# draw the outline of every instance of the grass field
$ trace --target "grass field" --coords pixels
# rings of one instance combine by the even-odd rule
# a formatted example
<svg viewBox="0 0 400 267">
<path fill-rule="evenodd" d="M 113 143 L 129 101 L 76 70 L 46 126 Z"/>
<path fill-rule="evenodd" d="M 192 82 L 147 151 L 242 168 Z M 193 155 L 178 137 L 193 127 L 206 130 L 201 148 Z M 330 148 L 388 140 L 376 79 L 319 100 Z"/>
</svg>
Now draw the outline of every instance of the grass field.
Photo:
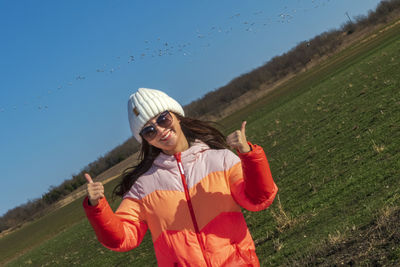
<svg viewBox="0 0 400 267">
<path fill-rule="evenodd" d="M 221 122 L 227 133 L 239 127 L 242 120 L 248 120 L 246 131 L 249 140 L 263 146 L 269 159 L 274 178 L 280 190 L 276 200 L 269 210 L 255 213 L 244 211 L 247 222 L 256 244 L 261 266 L 303 266 L 312 264 L 331 265 L 352 264 L 361 265 L 400 264 L 400 138 L 400 24 L 388 30 L 376 33 L 376 37 L 352 46 L 310 70 L 295 77 L 264 98 L 227 118 Z M 8 262 L 9 266 L 31 265 L 36 266 L 56 265 L 61 266 L 79 265 L 92 266 L 156 266 L 150 235 L 146 237 L 140 247 L 130 252 L 118 253 L 107 250 L 98 243 L 90 226 L 84 216 L 80 199 L 19 230 L 0 239 L 1 254 L 0 263 Z M 106 190 L 110 191 L 116 181 L 106 184 Z M 119 201 L 114 201 L 113 208 L 117 207 Z"/>
<path fill-rule="evenodd" d="M 314 72 L 320 74 L 307 80 L 299 77 L 285 86 L 286 94 L 271 96 L 225 120 L 226 126 L 246 118 L 249 122 L 247 132 L 250 139 L 264 146 L 270 159 L 271 168 L 280 189 L 279 196 L 281 207 L 275 201 L 274 214 L 268 212 L 251 214 L 248 220 L 253 236 L 259 243 L 257 250 L 264 265 L 304 265 L 308 263 L 329 263 L 339 260 L 336 264 L 354 262 L 366 264 L 400 262 L 399 229 L 399 221 L 400 185 L 400 88 L 400 35 L 397 29 L 397 35 L 385 35 L 376 46 L 368 45 L 366 49 L 362 46 L 354 47 L 336 56 L 335 60 L 321 66 Z M 365 228 L 378 231 L 376 226 L 379 220 L 396 228 L 386 230 L 388 236 L 382 236 L 381 241 L 369 240 Z M 347 243 L 363 245 L 368 244 L 364 251 L 346 251 L 347 255 L 342 255 Z M 356 47 L 362 53 L 358 55 L 353 54 Z M 361 234 L 365 238 L 355 238 Z"/>
</svg>

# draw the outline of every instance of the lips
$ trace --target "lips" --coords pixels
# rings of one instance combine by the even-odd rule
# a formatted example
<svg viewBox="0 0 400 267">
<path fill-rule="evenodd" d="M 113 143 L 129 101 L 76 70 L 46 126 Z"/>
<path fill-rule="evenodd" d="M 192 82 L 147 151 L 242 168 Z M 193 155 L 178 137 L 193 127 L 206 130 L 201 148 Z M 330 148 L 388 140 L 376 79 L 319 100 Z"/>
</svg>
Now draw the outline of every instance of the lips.
<svg viewBox="0 0 400 267">
<path fill-rule="evenodd" d="M 160 139 L 160 141 L 165 141 L 171 136 L 171 132 L 169 129 Z"/>
</svg>

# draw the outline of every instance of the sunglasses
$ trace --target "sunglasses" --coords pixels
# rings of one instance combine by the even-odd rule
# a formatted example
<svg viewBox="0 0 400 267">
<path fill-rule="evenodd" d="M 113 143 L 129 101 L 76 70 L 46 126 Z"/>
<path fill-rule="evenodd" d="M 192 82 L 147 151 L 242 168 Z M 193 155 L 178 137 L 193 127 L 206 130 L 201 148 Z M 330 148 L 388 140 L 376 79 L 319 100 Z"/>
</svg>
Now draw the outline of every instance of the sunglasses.
<svg viewBox="0 0 400 267">
<path fill-rule="evenodd" d="M 163 111 L 157 118 L 155 124 L 152 124 L 145 127 L 141 130 L 139 134 L 145 139 L 149 141 L 150 141 L 155 138 L 157 134 L 157 130 L 156 125 L 157 125 L 164 128 L 171 126 L 173 119 L 169 111 Z"/>
</svg>

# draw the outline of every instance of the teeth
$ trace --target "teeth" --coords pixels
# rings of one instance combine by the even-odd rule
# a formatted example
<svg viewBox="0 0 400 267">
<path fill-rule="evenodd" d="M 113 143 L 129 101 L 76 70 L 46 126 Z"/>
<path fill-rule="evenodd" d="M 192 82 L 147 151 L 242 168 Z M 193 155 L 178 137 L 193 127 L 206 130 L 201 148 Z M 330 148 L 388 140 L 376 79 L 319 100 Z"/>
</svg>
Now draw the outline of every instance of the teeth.
<svg viewBox="0 0 400 267">
<path fill-rule="evenodd" d="M 162 142 L 163 141 L 167 138 L 169 137 L 170 133 L 170 131 L 168 131 L 166 135 L 161 138 Z"/>
</svg>

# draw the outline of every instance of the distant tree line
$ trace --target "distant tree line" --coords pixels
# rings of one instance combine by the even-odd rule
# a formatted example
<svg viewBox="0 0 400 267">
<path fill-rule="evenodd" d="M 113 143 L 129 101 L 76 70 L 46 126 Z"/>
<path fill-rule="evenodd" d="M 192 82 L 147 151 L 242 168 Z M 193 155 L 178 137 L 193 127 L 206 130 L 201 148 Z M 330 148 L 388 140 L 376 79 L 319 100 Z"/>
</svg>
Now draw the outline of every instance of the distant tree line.
<svg viewBox="0 0 400 267">
<path fill-rule="evenodd" d="M 84 173 L 90 173 L 93 178 L 127 158 L 134 153 L 139 150 L 139 143 L 133 138 L 129 138 L 129 139 L 109 152 L 99 158 L 85 167 L 77 174 L 72 176 L 72 178 L 64 180 L 64 182 L 58 186 L 51 186 L 46 193 L 43 194 L 42 197 L 29 201 L 6 212 L 0 219 L 0 232 L 19 225 L 24 222 L 31 220 L 44 214 L 50 205 L 60 200 L 87 182 L 84 177 Z"/>
<path fill-rule="evenodd" d="M 273 58 L 265 64 L 248 73 L 241 75 L 222 87 L 208 93 L 201 98 L 192 102 L 184 107 L 185 112 L 188 116 L 195 117 L 199 117 L 205 114 L 219 112 L 228 106 L 231 101 L 249 91 L 258 89 L 262 84 L 269 85 L 285 77 L 289 74 L 294 74 L 307 67 L 311 60 L 319 59 L 336 51 L 343 43 L 348 35 L 366 28 L 379 24 L 388 22 L 393 15 L 398 13 L 400 9 L 400 0 L 389 0 L 380 2 L 375 11 L 371 11 L 365 16 L 360 16 L 356 17 L 342 25 L 340 29 L 327 31 L 307 41 L 303 41 L 289 51 L 279 56 Z M 31 200 L 24 204 L 10 210 L 0 218 L 0 232 L 42 215 L 50 205 L 58 201 L 81 186 L 86 183 L 84 176 L 85 171 L 89 173 L 94 177 L 120 162 L 139 150 L 139 145 L 134 138 L 130 138 L 125 142 L 103 156 L 91 163 L 71 178 L 64 181 L 61 185 L 50 187 L 47 193 L 43 194 L 41 198 Z"/>
<path fill-rule="evenodd" d="M 370 11 L 368 15 L 356 17 L 342 25 L 340 29 L 331 30 L 323 33 L 307 41 L 303 41 L 289 51 L 279 56 L 273 58 L 265 64 L 250 72 L 242 75 L 236 78 L 224 86 L 208 93 L 199 99 L 192 102 L 185 107 L 185 112 L 188 116 L 197 117 L 211 112 L 215 114 L 223 110 L 230 105 L 231 101 L 249 91 L 257 89 L 262 85 L 270 85 L 288 75 L 297 73 L 308 66 L 311 61 L 333 53 L 341 46 L 348 36 L 360 30 L 382 23 L 387 23 L 396 10 L 396 14 L 400 8 L 400 0 L 381 1 L 375 11 Z"/>
</svg>

